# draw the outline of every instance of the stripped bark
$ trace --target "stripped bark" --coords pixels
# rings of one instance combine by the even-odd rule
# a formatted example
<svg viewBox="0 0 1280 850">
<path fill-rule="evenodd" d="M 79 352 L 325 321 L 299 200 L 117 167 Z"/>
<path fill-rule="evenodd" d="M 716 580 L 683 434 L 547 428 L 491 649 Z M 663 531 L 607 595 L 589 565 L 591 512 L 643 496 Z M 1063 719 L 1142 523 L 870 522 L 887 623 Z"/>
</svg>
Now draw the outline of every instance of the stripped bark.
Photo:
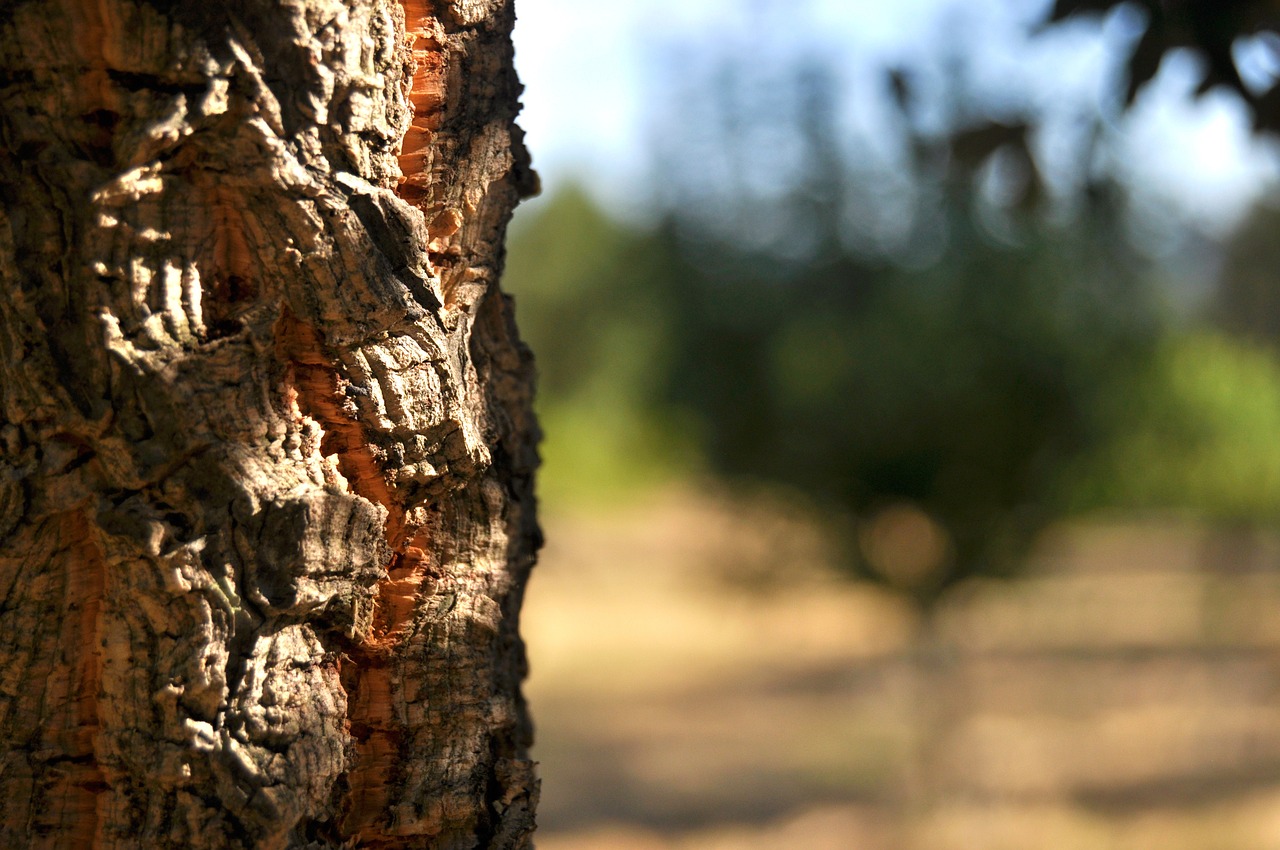
<svg viewBox="0 0 1280 850">
<path fill-rule="evenodd" d="M 531 734 L 519 688 L 525 661 L 516 626 L 523 588 L 538 542 L 531 487 L 536 429 L 530 413 L 531 367 L 498 284 L 505 224 L 517 200 L 535 187 L 514 121 L 519 87 L 511 67 L 511 0 L 0 0 L 0 631 L 0 847 L 136 848 L 343 847 L 519 848 L 528 846 L 538 785 L 526 753 Z"/>
</svg>

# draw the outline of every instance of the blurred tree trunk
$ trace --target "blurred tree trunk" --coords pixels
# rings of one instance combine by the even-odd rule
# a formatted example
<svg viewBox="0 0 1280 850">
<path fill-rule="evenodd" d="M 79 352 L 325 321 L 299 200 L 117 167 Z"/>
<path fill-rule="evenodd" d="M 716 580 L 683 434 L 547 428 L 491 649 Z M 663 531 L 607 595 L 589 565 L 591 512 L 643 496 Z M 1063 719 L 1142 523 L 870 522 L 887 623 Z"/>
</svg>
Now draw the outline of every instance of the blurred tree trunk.
<svg viewBox="0 0 1280 850">
<path fill-rule="evenodd" d="M 506 220 L 533 182 L 514 122 L 519 87 L 511 67 L 511 0 L 40 0 L 0 0 L 0 726 L 0 847 L 143 848 L 345 847 L 526 848 L 538 786 L 525 750 L 531 735 L 519 688 L 525 664 L 516 619 L 537 540 L 531 492 L 536 430 L 529 409 L 531 361 L 513 331 L 508 300 L 497 289 Z"/>
</svg>

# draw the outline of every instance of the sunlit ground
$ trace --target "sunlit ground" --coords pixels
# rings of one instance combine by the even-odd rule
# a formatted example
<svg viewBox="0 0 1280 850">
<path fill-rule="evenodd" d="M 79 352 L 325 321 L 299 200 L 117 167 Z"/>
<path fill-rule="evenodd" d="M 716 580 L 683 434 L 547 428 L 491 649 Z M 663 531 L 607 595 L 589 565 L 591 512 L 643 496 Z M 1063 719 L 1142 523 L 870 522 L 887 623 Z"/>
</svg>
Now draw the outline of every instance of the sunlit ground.
<svg viewBox="0 0 1280 850">
<path fill-rule="evenodd" d="M 549 541 L 531 586 L 523 627 L 533 663 L 528 689 L 537 724 L 543 788 L 538 845 L 542 850 L 624 850 L 766 848 L 889 850 L 1122 850 L 1275 850 L 1280 841 L 1280 540 L 1235 536 L 1162 521 L 1078 523 L 1053 530 L 1038 547 L 1031 576 L 1016 583 L 973 586 L 947 603 L 927 638 L 910 609 L 874 588 L 836 578 L 820 535 L 785 501 L 687 489 L 604 512 L 550 512 L 544 519 Z"/>
</svg>

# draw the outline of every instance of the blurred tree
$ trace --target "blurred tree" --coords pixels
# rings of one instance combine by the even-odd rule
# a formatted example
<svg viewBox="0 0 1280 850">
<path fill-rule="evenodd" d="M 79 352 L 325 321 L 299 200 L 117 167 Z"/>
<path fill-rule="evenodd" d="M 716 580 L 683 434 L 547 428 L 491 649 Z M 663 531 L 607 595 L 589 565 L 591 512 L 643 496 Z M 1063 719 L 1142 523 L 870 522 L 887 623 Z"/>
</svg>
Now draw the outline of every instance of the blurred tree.
<svg viewBox="0 0 1280 850">
<path fill-rule="evenodd" d="M 1212 480 L 1190 469 L 1229 450 L 1232 401 L 1176 376 L 1170 365 L 1200 356 L 1205 377 L 1239 387 L 1262 387 L 1267 369 L 1239 346 L 1216 347 L 1201 337 L 1169 338 L 1165 306 L 1147 278 L 1152 269 L 1125 239 L 1124 200 L 1094 165 L 1099 130 L 1080 132 L 1078 198 L 1055 197 L 1041 169 L 1041 115 L 1014 96 L 997 105 L 974 94 L 961 49 L 946 41 L 933 53 L 937 68 L 899 67 L 885 75 L 885 95 L 900 106 L 895 152 L 870 144 L 842 121 L 846 88 L 833 57 L 808 44 L 803 51 L 730 41 L 721 53 L 671 51 L 667 59 L 677 91 L 656 126 L 655 204 L 662 220 L 655 230 L 624 229 L 574 193 L 553 200 L 515 241 L 511 271 L 525 328 L 543 356 L 542 410 L 549 429 L 550 481 L 581 488 L 593 472 L 632 487 L 650 473 L 703 463 L 719 474 L 754 478 L 813 494 L 846 533 L 850 566 L 930 604 L 966 576 L 1015 572 L 1034 533 L 1067 509 L 1121 504 L 1197 506 L 1217 515 L 1261 511 L 1271 498 L 1265 474 Z M 1222 17 L 1195 3 L 1147 3 L 1152 25 L 1133 58 L 1129 96 L 1150 76 L 1149 51 L 1199 43 L 1214 54 L 1209 78 L 1241 88 L 1220 62 L 1234 42 L 1223 34 L 1265 25 L 1261 4 L 1225 4 Z M 1164 480 L 1126 464 L 1125 453 L 1163 452 Z M 1052 19 L 1119 3 L 1063 3 L 1054 7 Z M 1247 417 L 1252 427 L 1272 415 L 1259 403 Z M 1258 110 L 1268 103 L 1257 88 L 1244 88 Z"/>
<path fill-rule="evenodd" d="M 1225 244 L 1215 287 L 1203 309 L 1183 319 L 1162 340 L 1154 356 L 1129 373 L 1117 372 L 1108 383 L 1102 401 L 1104 416 L 1126 423 L 1124 431 L 1082 460 L 1072 500 L 1081 509 L 1121 507 L 1189 512 L 1210 522 L 1237 527 L 1275 526 L 1280 515 L 1280 324 L 1280 252 L 1273 237 L 1278 223 L 1275 207 L 1261 204 Z"/>
<path fill-rule="evenodd" d="M 608 220 L 575 191 L 554 199 L 514 237 L 509 280 L 519 299 L 522 326 L 541 354 L 541 411 L 549 431 L 547 489 L 555 498 L 558 463 L 569 487 L 601 474 L 630 486 L 645 476 L 630 466 L 643 457 L 651 470 L 688 468 L 694 455 L 720 475 L 751 477 L 811 494 L 846 533 L 849 566 L 929 604 L 967 575 L 1013 573 L 1031 536 L 1068 505 L 1066 476 L 1080 456 L 1110 437 L 1117 424 L 1097 415 L 1106 378 L 1150 353 L 1159 321 L 1138 261 L 1123 237 L 1114 190 L 1098 182 L 1075 218 L 1050 215 L 1028 142 L 1028 124 L 1014 116 L 994 130 L 968 116 L 954 91 L 952 131 L 929 135 L 906 118 L 906 171 L 887 176 L 857 164 L 837 122 L 840 89 L 830 65 L 810 56 L 761 70 L 734 58 L 679 74 L 689 109 L 669 117 L 659 202 L 664 218 L 655 231 L 628 230 Z M 907 200 L 886 244 L 868 232 L 884 224 L 876 205 L 888 179 Z M 754 126 L 756 86 L 770 92 L 769 126 Z"/>
<path fill-rule="evenodd" d="M 906 70 L 889 78 L 902 108 L 907 173 L 894 176 L 912 200 L 898 245 L 869 254 L 847 222 L 863 220 L 877 176 L 853 167 L 836 121 L 838 88 L 830 66 L 811 56 L 777 67 L 766 80 L 730 55 L 705 83 L 727 114 L 682 112 L 668 123 L 696 141 L 688 160 L 703 168 L 715 149 L 729 165 L 759 161 L 758 140 L 744 125 L 752 85 L 791 92 L 770 114 L 770 135 L 795 151 L 767 180 L 743 175 L 711 196 L 697 180 L 665 184 L 668 238 L 681 248 L 679 270 L 665 278 L 680 293 L 673 340 L 679 347 L 667 384 L 671 403 L 696 414 L 707 460 L 722 473 L 758 477 L 811 492 L 844 518 L 852 566 L 931 605 L 949 587 L 969 576 L 1012 573 L 1035 533 L 1069 505 L 1067 477 L 1080 457 L 1111 438 L 1121 423 L 1100 416 L 1099 400 L 1110 376 L 1138 363 L 1153 350 L 1159 312 L 1136 255 L 1124 238 L 1115 189 L 1095 179 L 1073 218 L 1051 214 L 1030 144 L 1029 119 L 1014 113 L 996 120 L 966 90 L 963 61 L 949 55 L 943 104 L 925 110 Z M 916 115 L 926 111 L 935 118 L 932 131 Z M 680 138 L 668 130 L 674 153 L 679 156 Z"/>
<path fill-rule="evenodd" d="M 1082 509 L 1115 508 L 1185 512 L 1218 525 L 1241 528 L 1274 527 L 1280 514 L 1280 386 L 1280 361 L 1274 348 L 1207 328 L 1167 335 L 1151 360 L 1130 366 L 1104 385 L 1099 403 L 1104 417 L 1126 424 L 1115 436 L 1080 458 L 1072 490 L 1075 507 Z"/>
<path fill-rule="evenodd" d="M 1121 439 L 1087 461 L 1078 495 L 1083 504 L 1192 509 L 1199 515 L 1232 524 L 1275 524 L 1280 512 L 1280 355 L 1280 253 L 1276 248 L 1277 211 L 1273 204 L 1261 203 L 1228 240 L 1207 317 L 1217 328 L 1171 336 L 1141 371 L 1113 383 L 1111 404 L 1131 425 Z M 1163 58 L 1174 49 L 1190 49 L 1204 60 L 1197 95 L 1219 86 L 1237 93 L 1252 109 L 1255 129 L 1274 134 L 1280 127 L 1280 3 L 1263 0 L 1055 0 L 1049 23 L 1084 14 L 1124 11 L 1135 13 L 1143 33 L 1126 59 L 1128 74 L 1124 103 L 1132 103 L 1140 88 L 1156 76 Z"/>
<path fill-rule="evenodd" d="M 1116 240 L 1114 223 L 1086 216 L 1062 228 L 1039 224 L 1012 247 L 982 236 L 965 194 L 950 190 L 944 197 L 948 248 L 924 270 L 869 262 L 854 255 L 799 270 L 792 279 L 760 274 L 751 254 L 734 256 L 734 245 L 703 243 L 690 253 L 677 280 L 683 294 L 673 339 L 681 346 L 668 387 L 675 404 L 699 414 L 704 448 L 715 468 L 795 486 L 850 514 L 854 561 L 865 573 L 899 586 L 926 603 L 967 575 L 1012 572 L 1032 535 L 1066 507 L 1066 480 L 1074 458 L 1107 440 L 1119 423 L 1100 418 L 1097 402 L 1109 377 L 1149 352 L 1156 325 L 1152 306 Z M 884 518 L 908 516 L 939 541 L 930 562 L 903 568 L 878 531 Z M 1110 202 L 1098 199 L 1094 215 L 1106 216 Z M 712 271 L 705 268 L 707 252 L 717 252 Z"/>
<path fill-rule="evenodd" d="M 1273 204 L 1262 204 L 1256 207 L 1227 243 L 1211 309 L 1217 322 L 1230 332 L 1245 335 L 1280 349 L 1280 244 L 1274 236 L 1280 229 L 1280 209 Z"/>
<path fill-rule="evenodd" d="M 670 247 L 651 233 L 614 222 L 580 190 L 572 186 L 536 205 L 539 211 L 523 220 L 512 236 L 506 280 L 517 300 L 523 335 L 539 356 L 538 416 L 546 432 L 541 450 L 545 463 L 539 482 L 540 492 L 552 503 L 620 497 L 689 468 L 696 453 L 677 412 L 658 404 L 666 374 L 673 369 L 672 322 L 678 308 L 661 282 L 671 270 Z"/>
</svg>

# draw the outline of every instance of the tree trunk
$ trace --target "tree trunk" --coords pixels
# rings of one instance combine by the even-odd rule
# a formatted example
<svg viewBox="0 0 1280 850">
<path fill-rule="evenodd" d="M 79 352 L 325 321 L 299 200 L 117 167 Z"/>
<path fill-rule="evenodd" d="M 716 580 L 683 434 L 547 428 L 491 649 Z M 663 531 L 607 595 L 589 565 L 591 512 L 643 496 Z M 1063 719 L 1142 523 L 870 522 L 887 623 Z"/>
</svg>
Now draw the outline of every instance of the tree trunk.
<svg viewBox="0 0 1280 850">
<path fill-rule="evenodd" d="M 16 848 L 528 847 L 537 792 L 520 683 L 525 668 L 516 617 L 538 539 L 531 488 L 536 430 L 530 411 L 531 361 L 512 328 L 510 301 L 497 290 L 504 230 L 513 205 L 535 184 L 514 123 L 519 87 L 511 67 L 511 0 L 0 0 L 0 759 L 0 847 Z"/>
</svg>

